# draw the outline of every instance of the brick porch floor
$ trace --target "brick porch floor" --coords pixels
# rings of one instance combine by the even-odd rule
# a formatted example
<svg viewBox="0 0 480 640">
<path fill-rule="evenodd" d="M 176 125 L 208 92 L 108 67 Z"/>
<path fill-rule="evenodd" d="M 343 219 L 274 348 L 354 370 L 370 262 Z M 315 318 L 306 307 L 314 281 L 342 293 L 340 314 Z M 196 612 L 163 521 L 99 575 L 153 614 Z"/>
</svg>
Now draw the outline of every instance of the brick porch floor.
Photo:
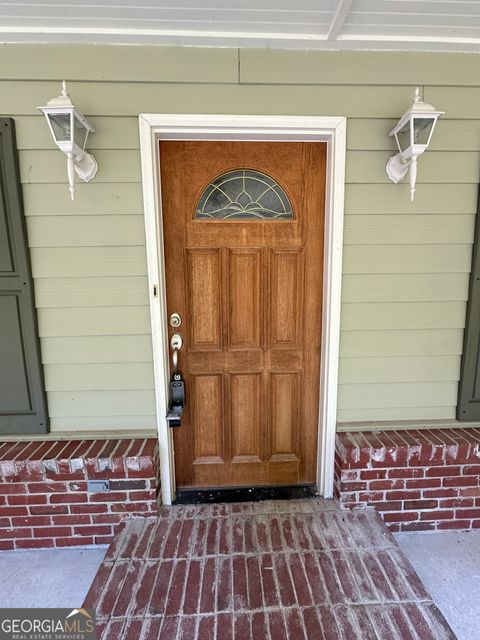
<svg viewBox="0 0 480 640">
<path fill-rule="evenodd" d="M 84 607 L 96 607 L 100 640 L 210 639 L 261 640 L 336 640 L 455 639 L 453 633 L 377 513 L 372 510 L 347 512 L 339 510 L 333 502 L 316 499 L 294 501 L 171 507 L 162 509 L 159 518 L 133 518 L 126 520 L 109 548 L 84 603 Z"/>
</svg>

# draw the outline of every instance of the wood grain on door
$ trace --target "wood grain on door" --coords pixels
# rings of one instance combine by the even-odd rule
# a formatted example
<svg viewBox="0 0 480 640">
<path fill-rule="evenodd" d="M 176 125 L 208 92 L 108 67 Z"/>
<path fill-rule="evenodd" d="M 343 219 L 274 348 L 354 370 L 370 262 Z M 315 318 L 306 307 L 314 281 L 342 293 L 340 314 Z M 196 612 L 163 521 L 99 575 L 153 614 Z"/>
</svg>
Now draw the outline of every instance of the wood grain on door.
<svg viewBox="0 0 480 640">
<path fill-rule="evenodd" d="M 184 345 L 179 355 L 179 368 L 186 381 L 187 406 L 181 426 L 174 433 L 175 467 L 177 487 L 266 486 L 316 482 L 321 325 L 326 144 L 320 142 L 160 142 L 160 162 L 168 312 L 181 314 Z M 254 193 L 246 187 L 228 208 L 234 214 L 222 219 L 194 216 L 203 192 L 217 178 L 230 171 L 246 169 L 268 175 L 283 190 L 293 210 L 291 219 L 257 216 L 265 200 L 257 207 Z M 242 207 L 256 211 L 254 217 L 243 218 Z M 226 195 L 222 192 L 217 200 L 223 207 Z"/>
</svg>

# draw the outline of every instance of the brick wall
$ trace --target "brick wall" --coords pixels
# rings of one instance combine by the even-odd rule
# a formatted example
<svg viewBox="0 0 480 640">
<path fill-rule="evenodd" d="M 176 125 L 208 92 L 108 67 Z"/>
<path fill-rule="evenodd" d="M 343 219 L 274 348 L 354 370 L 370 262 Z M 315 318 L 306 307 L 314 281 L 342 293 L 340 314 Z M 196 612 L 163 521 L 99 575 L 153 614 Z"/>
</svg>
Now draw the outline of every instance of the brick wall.
<svg viewBox="0 0 480 640">
<path fill-rule="evenodd" d="M 158 442 L 154 439 L 122 439 L 110 440 L 28 442 L 0 442 L 0 550 L 99 544 L 109 543 L 113 537 L 115 526 L 128 515 L 157 515 Z M 87 492 L 87 480 L 110 480 L 109 492 L 93 493 Z"/>
<path fill-rule="evenodd" d="M 335 468 L 335 493 L 344 507 L 357 508 L 371 506 L 380 512 L 384 520 L 392 531 L 414 531 L 480 528 L 480 428 L 460 428 L 453 430 L 449 429 L 342 433 L 337 434 Z"/>
</svg>

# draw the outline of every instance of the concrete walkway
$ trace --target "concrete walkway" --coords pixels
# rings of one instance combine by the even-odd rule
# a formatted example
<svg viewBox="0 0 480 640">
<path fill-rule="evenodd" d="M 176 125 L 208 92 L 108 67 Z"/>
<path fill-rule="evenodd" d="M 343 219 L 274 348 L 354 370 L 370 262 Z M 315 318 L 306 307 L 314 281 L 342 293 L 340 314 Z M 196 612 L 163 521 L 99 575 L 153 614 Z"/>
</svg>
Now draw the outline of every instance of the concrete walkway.
<svg viewBox="0 0 480 640">
<path fill-rule="evenodd" d="M 438 606 L 457 635 L 458 640 L 477 640 L 480 636 L 480 530 L 465 532 L 453 532 L 449 531 L 439 532 L 395 534 L 395 538 L 410 561 Z"/>
<path fill-rule="evenodd" d="M 79 608 L 106 552 L 106 546 L 88 549 L 47 549 L 23 551 L 4 551 L 0 553 L 0 608 L 12 607 L 20 608 L 27 607 L 46 607 Z"/>
<path fill-rule="evenodd" d="M 127 521 L 109 548 L 83 606 L 97 609 L 99 639 L 181 640 L 250 640 L 323 640 L 453 640 L 455 636 L 377 513 L 373 511 L 343 512 L 330 501 L 308 500 L 162 508 L 161 518 L 134 518 Z"/>
</svg>

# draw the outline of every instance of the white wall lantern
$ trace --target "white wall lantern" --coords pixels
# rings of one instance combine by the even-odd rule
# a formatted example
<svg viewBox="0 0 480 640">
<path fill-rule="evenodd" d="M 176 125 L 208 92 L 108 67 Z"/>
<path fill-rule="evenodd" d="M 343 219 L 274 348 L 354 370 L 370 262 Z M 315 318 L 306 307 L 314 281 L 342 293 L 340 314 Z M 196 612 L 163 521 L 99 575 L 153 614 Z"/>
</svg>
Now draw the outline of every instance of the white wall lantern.
<svg viewBox="0 0 480 640">
<path fill-rule="evenodd" d="M 389 135 L 395 137 L 399 152 L 388 160 L 386 170 L 390 180 L 397 183 L 405 177 L 406 173 L 410 168 L 410 195 L 412 203 L 414 199 L 417 170 L 417 159 L 428 147 L 438 118 L 446 112 L 436 111 L 434 107 L 420 99 L 420 90 L 417 86 L 412 105 L 409 110 L 405 113 Z"/>
<path fill-rule="evenodd" d="M 87 183 L 94 178 L 99 168 L 94 157 L 85 150 L 88 134 L 95 131 L 90 123 L 72 103 L 67 90 L 66 82 L 62 81 L 62 95 L 52 99 L 43 107 L 38 107 L 44 114 L 55 142 L 60 149 L 67 155 L 67 170 L 70 194 L 73 202 L 75 191 L 75 173 Z"/>
</svg>

